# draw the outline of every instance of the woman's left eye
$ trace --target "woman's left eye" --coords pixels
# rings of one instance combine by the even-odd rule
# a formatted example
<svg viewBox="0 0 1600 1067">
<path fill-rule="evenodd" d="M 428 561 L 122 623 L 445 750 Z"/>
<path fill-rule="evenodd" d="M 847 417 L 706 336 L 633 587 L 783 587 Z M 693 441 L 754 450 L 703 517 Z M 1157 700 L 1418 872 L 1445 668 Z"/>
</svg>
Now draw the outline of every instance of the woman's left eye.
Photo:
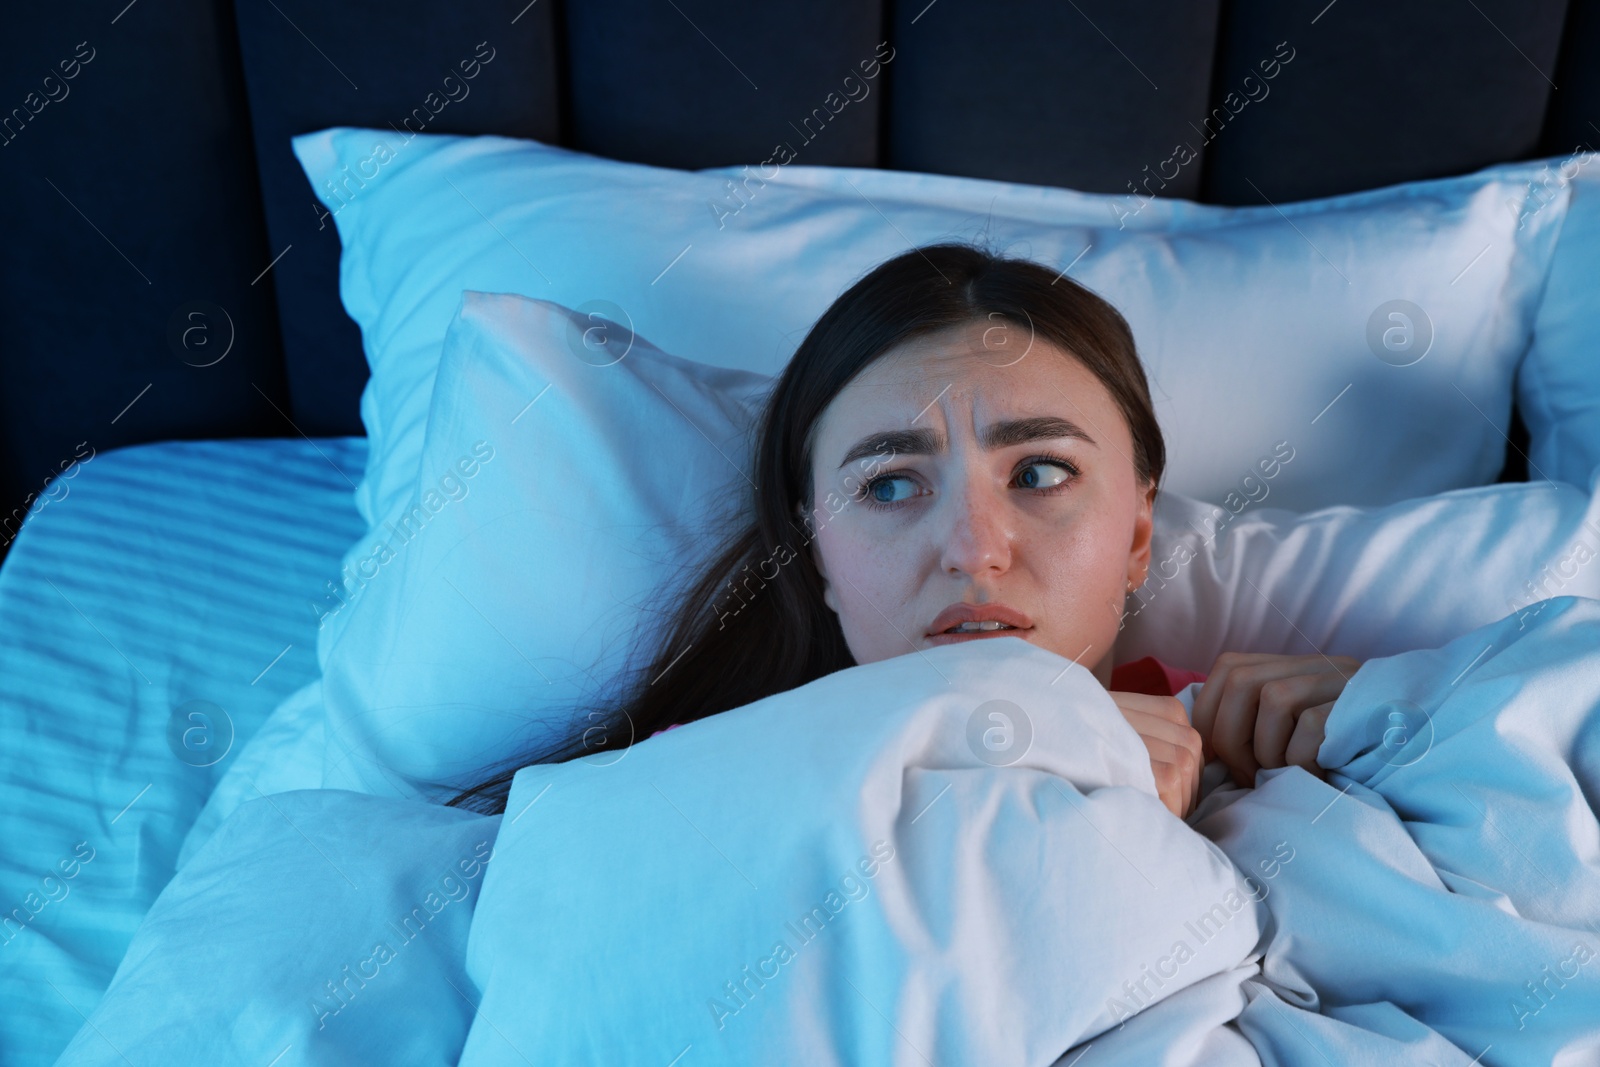
<svg viewBox="0 0 1600 1067">
<path fill-rule="evenodd" d="M 1078 468 L 1062 460 L 1043 458 L 1035 458 L 1027 461 L 1016 476 L 1016 480 L 1020 487 L 1031 489 L 1049 489 L 1061 486 L 1079 474 Z"/>
<path fill-rule="evenodd" d="M 1075 465 L 1063 458 L 1047 456 L 1036 456 L 1023 461 L 1013 478 L 1013 483 L 1019 487 L 1045 494 L 1066 491 L 1081 473 Z M 920 490 L 914 479 L 904 473 L 890 473 L 877 476 L 855 491 L 854 498 L 872 509 L 894 510 L 915 497 L 928 495 L 925 490 Z"/>
</svg>

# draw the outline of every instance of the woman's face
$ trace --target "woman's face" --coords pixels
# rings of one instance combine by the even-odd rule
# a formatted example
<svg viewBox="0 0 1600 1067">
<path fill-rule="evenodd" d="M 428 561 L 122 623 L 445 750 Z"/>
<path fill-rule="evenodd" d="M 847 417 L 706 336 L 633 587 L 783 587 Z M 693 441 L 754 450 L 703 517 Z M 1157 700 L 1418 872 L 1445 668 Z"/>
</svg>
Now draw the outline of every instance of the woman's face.
<svg viewBox="0 0 1600 1067">
<path fill-rule="evenodd" d="M 816 426 L 812 462 L 814 557 L 825 581 L 825 603 L 837 614 L 854 660 L 863 664 L 947 643 L 1016 635 L 1082 664 L 1107 685 L 1129 581 L 1142 584 L 1148 565 L 1155 488 L 1140 485 L 1134 471 L 1131 432 L 1106 387 L 1071 355 L 1020 328 L 993 321 L 951 328 L 898 345 L 868 367 L 831 402 Z M 943 633 L 969 607 L 985 627 L 984 616 L 997 616 L 1015 628 Z"/>
</svg>

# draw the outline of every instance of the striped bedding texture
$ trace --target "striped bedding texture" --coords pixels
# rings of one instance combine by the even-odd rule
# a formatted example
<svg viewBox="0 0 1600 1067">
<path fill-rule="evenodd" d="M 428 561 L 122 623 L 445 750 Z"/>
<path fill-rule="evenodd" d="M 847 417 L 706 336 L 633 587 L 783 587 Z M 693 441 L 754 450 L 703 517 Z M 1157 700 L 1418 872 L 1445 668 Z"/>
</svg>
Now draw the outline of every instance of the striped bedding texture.
<svg viewBox="0 0 1600 1067">
<path fill-rule="evenodd" d="M 278 702 L 317 676 L 315 609 L 338 572 L 342 553 L 365 529 L 352 500 L 366 461 L 366 438 L 162 442 L 95 454 L 22 526 L 0 571 L 0 1006 L 0 1063 L 16 1067 L 51 1064 L 101 998 L 139 921 L 173 873 L 180 844 L 223 772 Z"/>
</svg>

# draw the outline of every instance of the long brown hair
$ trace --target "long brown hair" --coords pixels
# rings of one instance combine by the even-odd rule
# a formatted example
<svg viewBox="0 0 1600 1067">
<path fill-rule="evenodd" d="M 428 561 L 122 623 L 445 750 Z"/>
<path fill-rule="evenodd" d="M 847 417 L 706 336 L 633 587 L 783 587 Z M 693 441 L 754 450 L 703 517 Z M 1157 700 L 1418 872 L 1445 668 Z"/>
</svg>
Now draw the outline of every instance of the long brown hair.
<svg viewBox="0 0 1600 1067">
<path fill-rule="evenodd" d="M 912 249 L 883 262 L 846 290 L 817 320 L 773 388 L 759 424 L 750 497 L 742 525 L 675 601 L 660 640 L 647 631 L 635 635 L 646 663 L 625 695 L 610 707 L 592 710 L 566 743 L 518 754 L 504 762 L 503 769 L 456 794 L 446 803 L 492 814 L 503 812 L 512 779 L 519 768 L 624 748 L 669 725 L 697 720 L 794 688 L 854 664 L 836 616 L 824 603 L 822 580 L 808 548 L 815 531 L 800 516 L 811 516 L 811 450 L 814 427 L 831 401 L 863 369 L 903 341 L 977 320 L 1005 323 L 1069 352 L 1104 384 L 1132 430 L 1134 473 L 1147 486 L 1159 483 L 1166 451 L 1131 331 L 1122 316 L 1106 300 L 1043 265 L 966 243 L 943 243 Z M 782 546 L 793 556 L 770 577 L 761 569 Z M 725 610 L 730 589 L 738 599 L 737 616 Z"/>
</svg>

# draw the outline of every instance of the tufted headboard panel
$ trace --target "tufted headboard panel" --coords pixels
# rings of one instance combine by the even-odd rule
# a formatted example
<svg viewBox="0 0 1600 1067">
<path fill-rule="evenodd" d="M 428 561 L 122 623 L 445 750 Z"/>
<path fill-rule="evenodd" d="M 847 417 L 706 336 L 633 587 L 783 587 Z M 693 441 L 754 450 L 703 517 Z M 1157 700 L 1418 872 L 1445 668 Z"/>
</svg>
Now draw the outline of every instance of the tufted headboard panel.
<svg viewBox="0 0 1600 1067">
<path fill-rule="evenodd" d="M 164 438 L 361 434 L 358 401 L 366 373 L 358 332 L 338 303 L 338 239 L 290 151 L 290 136 L 335 124 L 530 137 L 609 157 L 683 169 L 763 161 L 782 140 L 807 164 L 899 168 L 1228 204 L 1290 202 L 1600 145 L 1600 0 L 1008 0 L 828 0 L 767 6 L 721 0 L 483 0 L 459 3 L 275 0 L 97 0 L 15 10 L 0 41 L 0 203 L 5 213 L 0 306 L 0 512 L 17 506 L 85 442 L 97 449 Z M 894 49 L 871 93 L 834 113 L 823 104 L 859 62 Z M 1505 477 L 1521 476 L 1513 449 Z"/>
</svg>

